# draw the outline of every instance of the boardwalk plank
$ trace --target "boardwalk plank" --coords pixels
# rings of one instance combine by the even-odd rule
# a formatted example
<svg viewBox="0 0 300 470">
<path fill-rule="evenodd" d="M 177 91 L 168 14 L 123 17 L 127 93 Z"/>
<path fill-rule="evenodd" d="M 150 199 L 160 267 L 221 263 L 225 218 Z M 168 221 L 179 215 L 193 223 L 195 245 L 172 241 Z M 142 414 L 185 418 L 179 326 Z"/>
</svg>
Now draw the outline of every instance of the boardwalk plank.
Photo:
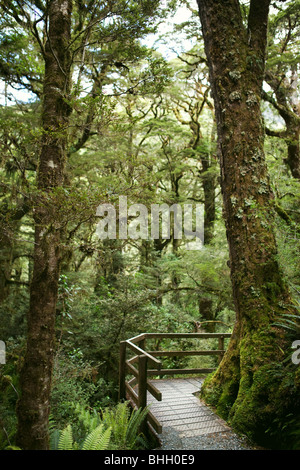
<svg viewBox="0 0 300 470">
<path fill-rule="evenodd" d="M 168 429 L 172 428 L 177 434 L 179 438 L 191 437 L 219 432 L 225 432 L 230 429 L 225 422 L 218 417 L 194 395 L 199 392 L 203 379 L 197 378 L 190 378 L 188 379 L 158 379 L 151 381 L 162 393 L 162 401 L 158 402 L 148 393 L 148 401 L 152 413 L 162 425 L 163 429 L 167 427 Z"/>
</svg>

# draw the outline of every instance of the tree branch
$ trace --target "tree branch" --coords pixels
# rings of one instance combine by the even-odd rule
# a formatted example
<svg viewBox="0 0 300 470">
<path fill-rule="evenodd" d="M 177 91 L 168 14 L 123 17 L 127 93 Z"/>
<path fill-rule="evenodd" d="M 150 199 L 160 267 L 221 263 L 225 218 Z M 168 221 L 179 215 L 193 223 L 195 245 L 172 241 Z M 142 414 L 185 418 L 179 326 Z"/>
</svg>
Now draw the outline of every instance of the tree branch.
<svg viewBox="0 0 300 470">
<path fill-rule="evenodd" d="M 249 46 L 259 52 L 264 59 L 265 54 L 265 50 L 267 38 L 268 17 L 271 0 L 251 0 L 250 4 L 250 8 L 248 18 L 248 42 Z"/>
<path fill-rule="evenodd" d="M 285 139 L 287 136 L 287 131 L 285 130 L 278 131 L 270 129 L 267 127 L 265 127 L 265 131 L 266 135 L 280 138 Z"/>
</svg>

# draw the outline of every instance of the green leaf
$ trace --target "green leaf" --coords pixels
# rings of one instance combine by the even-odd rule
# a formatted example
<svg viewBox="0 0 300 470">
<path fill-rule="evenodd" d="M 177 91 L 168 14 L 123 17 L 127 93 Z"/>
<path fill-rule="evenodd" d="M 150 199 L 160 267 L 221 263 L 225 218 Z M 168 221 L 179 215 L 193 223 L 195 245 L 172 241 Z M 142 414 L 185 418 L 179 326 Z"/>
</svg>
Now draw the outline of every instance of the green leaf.
<svg viewBox="0 0 300 470">
<path fill-rule="evenodd" d="M 61 433 L 58 444 L 58 450 L 73 450 L 73 439 L 72 428 L 70 424 L 61 432 Z"/>
<path fill-rule="evenodd" d="M 86 438 L 82 446 L 82 450 L 106 450 L 108 447 L 110 440 L 111 432 L 111 428 L 109 428 L 105 430 L 103 430 L 104 425 L 102 424 L 101 424 L 91 432 Z"/>
</svg>

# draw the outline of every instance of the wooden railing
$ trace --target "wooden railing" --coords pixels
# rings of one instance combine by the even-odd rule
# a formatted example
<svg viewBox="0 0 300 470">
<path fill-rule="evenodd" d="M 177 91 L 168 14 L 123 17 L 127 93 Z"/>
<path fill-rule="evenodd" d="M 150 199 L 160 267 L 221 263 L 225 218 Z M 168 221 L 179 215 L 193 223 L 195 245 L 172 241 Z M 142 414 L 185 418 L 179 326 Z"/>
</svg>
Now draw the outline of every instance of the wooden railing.
<svg viewBox="0 0 300 470">
<path fill-rule="evenodd" d="M 212 368 L 174 369 L 163 369 L 161 361 L 156 357 L 170 357 L 175 356 L 179 357 L 192 356 L 217 355 L 220 362 L 225 352 L 224 345 L 224 339 L 231 337 L 231 333 L 144 333 L 120 343 L 119 384 L 119 400 L 126 400 L 128 396 L 135 408 L 145 408 L 147 405 L 147 391 L 158 401 L 162 401 L 162 394 L 148 379 L 149 376 L 159 376 L 181 374 L 189 375 L 192 374 L 206 374 L 216 370 Z M 187 351 L 183 350 L 162 351 L 145 351 L 146 339 L 167 339 L 165 338 L 176 339 L 203 339 L 218 338 L 218 349 L 210 350 L 191 350 Z M 147 413 L 147 421 L 159 435 L 163 431 L 160 424 L 150 411 Z M 135 355 L 127 360 L 127 354 L 129 351 Z M 126 380 L 128 375 L 134 376 L 130 380 Z"/>
</svg>

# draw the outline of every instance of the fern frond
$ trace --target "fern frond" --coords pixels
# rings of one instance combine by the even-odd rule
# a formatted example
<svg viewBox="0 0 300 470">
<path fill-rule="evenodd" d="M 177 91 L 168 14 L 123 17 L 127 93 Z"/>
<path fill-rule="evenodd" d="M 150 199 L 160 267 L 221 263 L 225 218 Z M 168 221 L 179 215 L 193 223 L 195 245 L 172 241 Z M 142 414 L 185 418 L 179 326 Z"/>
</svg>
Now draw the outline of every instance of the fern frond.
<svg viewBox="0 0 300 470">
<path fill-rule="evenodd" d="M 128 424 L 129 416 L 129 409 L 127 403 L 118 403 L 117 406 L 112 409 L 108 408 L 104 410 L 102 419 L 106 426 L 111 428 L 114 440 L 122 449 L 125 444 L 127 428 Z"/>
<path fill-rule="evenodd" d="M 50 449 L 53 450 L 58 450 L 58 446 L 60 435 L 60 431 L 57 429 L 55 429 L 50 431 Z"/>
<path fill-rule="evenodd" d="M 141 425 L 146 418 L 149 408 L 147 407 L 143 409 L 140 409 L 142 408 L 133 411 L 130 417 L 127 428 L 126 437 L 126 442 L 128 447 L 131 448 L 136 442 L 139 436 L 139 429 Z"/>
<path fill-rule="evenodd" d="M 58 443 L 58 450 L 73 450 L 73 439 L 72 428 L 70 424 L 61 432 Z"/>
<path fill-rule="evenodd" d="M 146 441 L 140 433 L 139 431 L 140 427 L 148 412 L 149 408 L 135 410 L 130 413 L 130 407 L 128 402 L 117 403 L 117 406 L 111 409 L 108 408 L 104 410 L 102 420 L 106 427 L 110 427 L 112 430 L 112 442 L 121 450 L 130 449 L 134 449 L 136 445 L 146 447 Z"/>
<path fill-rule="evenodd" d="M 110 440 L 111 432 L 111 428 L 109 428 L 105 430 L 103 430 L 103 424 L 100 424 L 99 426 L 89 433 L 89 434 L 86 438 L 82 446 L 82 450 L 106 450 L 108 447 Z"/>
</svg>

